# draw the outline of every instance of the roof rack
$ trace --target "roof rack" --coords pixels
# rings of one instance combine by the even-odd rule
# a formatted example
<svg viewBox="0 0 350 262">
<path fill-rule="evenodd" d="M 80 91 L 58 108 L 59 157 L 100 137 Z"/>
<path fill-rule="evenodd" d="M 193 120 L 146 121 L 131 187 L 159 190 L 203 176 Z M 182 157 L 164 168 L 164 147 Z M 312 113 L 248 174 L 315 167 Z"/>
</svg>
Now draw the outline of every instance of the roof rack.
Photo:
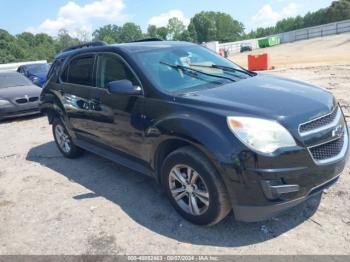
<svg viewBox="0 0 350 262">
<path fill-rule="evenodd" d="M 75 50 L 78 49 L 93 47 L 102 46 L 106 46 L 107 44 L 106 42 L 100 41 L 96 41 L 94 42 L 90 42 L 74 46 L 67 48 L 62 51 L 62 53 Z"/>
<path fill-rule="evenodd" d="M 158 41 L 163 41 L 163 39 L 157 38 L 144 38 L 146 39 L 142 39 L 133 41 L 131 42 L 143 42 Z"/>
</svg>

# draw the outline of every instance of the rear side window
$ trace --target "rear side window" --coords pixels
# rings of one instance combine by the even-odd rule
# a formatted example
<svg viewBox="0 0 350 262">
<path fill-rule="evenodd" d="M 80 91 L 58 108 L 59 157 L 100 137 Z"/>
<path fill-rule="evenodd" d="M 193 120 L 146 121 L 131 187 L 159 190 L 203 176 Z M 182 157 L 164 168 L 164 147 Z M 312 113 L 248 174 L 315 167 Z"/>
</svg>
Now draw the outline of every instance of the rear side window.
<svg viewBox="0 0 350 262">
<path fill-rule="evenodd" d="M 63 73 L 61 78 L 65 82 L 75 84 L 91 86 L 94 86 L 93 81 L 93 74 L 94 56 L 83 56 L 85 57 L 81 57 L 73 59 L 66 68 Z"/>
</svg>

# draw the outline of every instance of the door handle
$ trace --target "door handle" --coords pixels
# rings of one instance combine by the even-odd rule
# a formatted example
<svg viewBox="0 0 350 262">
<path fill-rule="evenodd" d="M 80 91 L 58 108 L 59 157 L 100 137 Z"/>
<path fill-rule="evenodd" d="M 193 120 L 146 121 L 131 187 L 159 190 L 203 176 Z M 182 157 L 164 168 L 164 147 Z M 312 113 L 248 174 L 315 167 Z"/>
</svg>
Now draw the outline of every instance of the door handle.
<svg viewBox="0 0 350 262">
<path fill-rule="evenodd" d="M 94 98 L 90 101 L 93 102 L 95 104 L 101 104 L 101 98 L 97 97 Z"/>
<path fill-rule="evenodd" d="M 98 97 L 93 98 L 90 102 L 90 109 L 94 111 L 101 111 L 101 99 Z"/>
</svg>

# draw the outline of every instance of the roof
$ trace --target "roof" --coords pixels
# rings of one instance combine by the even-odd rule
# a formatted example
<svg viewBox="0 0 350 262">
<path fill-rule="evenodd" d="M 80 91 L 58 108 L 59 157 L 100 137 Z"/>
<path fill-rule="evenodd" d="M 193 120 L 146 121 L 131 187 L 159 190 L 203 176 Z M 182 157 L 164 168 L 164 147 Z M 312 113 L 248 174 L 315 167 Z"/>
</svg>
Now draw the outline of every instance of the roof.
<svg viewBox="0 0 350 262">
<path fill-rule="evenodd" d="M 90 47 L 83 48 L 71 50 L 72 51 L 63 52 L 57 55 L 56 58 L 64 58 L 71 55 L 75 54 L 98 51 L 106 51 L 117 50 L 121 50 L 128 53 L 140 52 L 145 51 L 159 49 L 175 47 L 195 45 L 195 44 L 187 42 L 179 41 L 146 41 L 144 42 L 135 42 L 118 44 L 106 45 Z"/>
<path fill-rule="evenodd" d="M 188 42 L 178 41 L 150 41 L 146 42 L 139 42 L 127 43 L 111 45 L 127 50 L 128 51 L 135 51 L 137 52 L 142 51 L 146 51 L 152 49 L 158 49 L 175 47 L 184 46 L 195 45 L 193 44 Z"/>
</svg>

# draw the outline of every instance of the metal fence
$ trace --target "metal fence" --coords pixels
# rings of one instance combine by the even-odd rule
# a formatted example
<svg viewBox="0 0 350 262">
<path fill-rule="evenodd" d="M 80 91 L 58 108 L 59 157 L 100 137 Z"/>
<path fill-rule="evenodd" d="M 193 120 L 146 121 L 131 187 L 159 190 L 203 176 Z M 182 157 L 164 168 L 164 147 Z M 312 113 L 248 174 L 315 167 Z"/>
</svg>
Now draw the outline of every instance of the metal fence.
<svg viewBox="0 0 350 262">
<path fill-rule="evenodd" d="M 323 25 L 313 27 L 305 28 L 283 33 L 274 35 L 280 37 L 280 43 L 282 44 L 319 37 L 322 37 L 332 35 L 345 33 L 350 32 L 350 19 Z M 218 44 L 218 49 L 222 49 L 227 50 L 230 54 L 239 53 L 240 51 L 240 47 L 242 43 L 250 43 L 253 49 L 259 49 L 258 42 L 259 39 L 251 39 L 249 40 Z"/>
<path fill-rule="evenodd" d="M 349 32 L 350 32 L 350 20 L 343 20 L 345 21 L 341 21 L 323 25 L 296 30 L 284 33 L 278 34 L 276 35 L 281 38 L 281 43 L 287 43 L 292 42 L 309 39 L 319 37 L 321 37 Z"/>
<path fill-rule="evenodd" d="M 253 50 L 259 48 L 257 39 L 253 39 L 249 40 L 240 41 L 236 42 L 224 43 L 219 44 L 219 49 L 223 49 L 228 51 L 230 53 L 228 54 L 238 53 L 240 52 L 241 44 L 249 44 L 251 45 Z"/>
</svg>

